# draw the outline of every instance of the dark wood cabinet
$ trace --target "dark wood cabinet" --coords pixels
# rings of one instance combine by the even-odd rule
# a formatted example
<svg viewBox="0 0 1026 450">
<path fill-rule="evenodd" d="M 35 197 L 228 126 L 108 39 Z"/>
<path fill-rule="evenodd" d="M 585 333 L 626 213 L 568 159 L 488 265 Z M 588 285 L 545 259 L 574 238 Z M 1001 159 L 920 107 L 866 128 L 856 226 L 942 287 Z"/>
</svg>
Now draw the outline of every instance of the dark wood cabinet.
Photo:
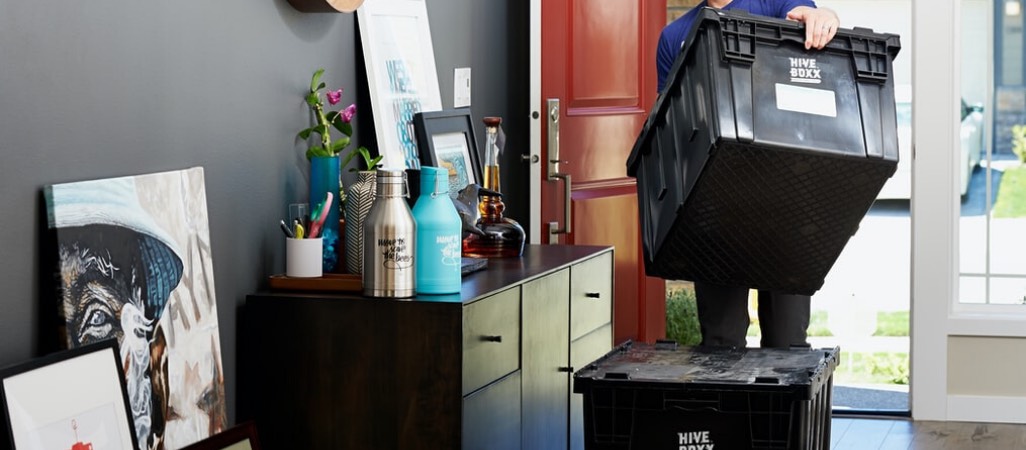
<svg viewBox="0 0 1026 450">
<path fill-rule="evenodd" d="M 569 287 L 569 268 L 524 284 L 522 288 L 523 326 L 523 376 L 522 409 L 523 449 L 566 449 L 568 430 L 567 403 L 569 399 L 569 325 L 570 306 L 568 301 Z"/>
<path fill-rule="evenodd" d="M 583 449 L 583 399 L 572 393 L 572 372 L 597 359 L 610 350 L 613 337 L 612 330 L 613 254 L 608 252 L 580 262 L 560 271 L 524 284 L 522 288 L 523 318 L 522 384 L 523 390 L 522 412 L 524 449 L 547 450 Z"/>
<path fill-rule="evenodd" d="M 612 347 L 612 248 L 602 247 L 562 246 L 528 246 L 522 258 L 489 260 L 488 269 L 464 277 L 461 294 L 396 300 L 366 298 L 358 295 L 273 292 L 250 295 L 240 313 L 238 420 L 255 420 L 266 449 L 520 449 L 567 448 L 574 434 L 570 370 L 577 361 L 596 359 Z"/>
</svg>

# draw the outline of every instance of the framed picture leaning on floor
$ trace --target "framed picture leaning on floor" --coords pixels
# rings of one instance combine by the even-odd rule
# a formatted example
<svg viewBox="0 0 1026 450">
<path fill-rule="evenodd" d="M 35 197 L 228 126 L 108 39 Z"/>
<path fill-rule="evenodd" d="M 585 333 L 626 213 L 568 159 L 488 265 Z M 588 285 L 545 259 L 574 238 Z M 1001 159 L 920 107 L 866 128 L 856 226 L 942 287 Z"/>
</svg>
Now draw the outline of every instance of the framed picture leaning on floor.
<svg viewBox="0 0 1026 450">
<path fill-rule="evenodd" d="M 137 448 L 117 340 L 110 339 L 46 356 L 20 365 L 0 370 L 0 395 L 11 447 L 15 450 L 39 450 L 54 449 L 89 450 L 97 449 L 132 450 Z"/>
<path fill-rule="evenodd" d="M 195 167 L 183 170 L 56 184 L 44 187 L 50 233 L 55 247 L 54 263 L 59 336 L 68 349 L 116 337 L 120 348 L 134 428 L 141 449 L 178 449 L 226 429 L 226 404 L 203 167 Z"/>
<path fill-rule="evenodd" d="M 186 447 L 180 450 L 260 450 L 255 423 L 251 421 L 247 421 Z"/>
</svg>

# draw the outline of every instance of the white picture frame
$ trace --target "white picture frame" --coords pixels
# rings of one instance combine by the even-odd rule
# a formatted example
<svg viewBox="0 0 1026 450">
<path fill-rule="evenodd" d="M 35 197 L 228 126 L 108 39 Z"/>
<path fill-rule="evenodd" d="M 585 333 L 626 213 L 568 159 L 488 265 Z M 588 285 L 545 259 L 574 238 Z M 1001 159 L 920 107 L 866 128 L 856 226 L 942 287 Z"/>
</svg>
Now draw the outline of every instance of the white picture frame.
<svg viewBox="0 0 1026 450">
<path fill-rule="evenodd" d="M 0 372 L 0 391 L 11 448 L 15 450 L 42 450 L 51 448 L 84 449 L 98 448 L 121 450 L 133 450 L 137 448 L 137 438 L 132 426 L 130 409 L 117 341 L 113 339 L 53 354 Z"/>
<path fill-rule="evenodd" d="M 441 99 L 425 0 L 376 0 L 364 4 L 357 10 L 357 14 L 379 154 L 383 156 L 381 163 L 385 169 L 420 169 L 420 161 L 413 121 L 414 113 L 425 111 L 437 111 L 441 109 Z"/>
</svg>

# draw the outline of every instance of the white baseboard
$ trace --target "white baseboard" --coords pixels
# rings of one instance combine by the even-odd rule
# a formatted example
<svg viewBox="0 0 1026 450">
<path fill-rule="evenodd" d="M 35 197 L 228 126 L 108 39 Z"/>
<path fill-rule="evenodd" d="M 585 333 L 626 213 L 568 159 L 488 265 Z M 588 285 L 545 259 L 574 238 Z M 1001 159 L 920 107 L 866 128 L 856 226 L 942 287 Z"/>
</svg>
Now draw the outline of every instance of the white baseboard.
<svg viewBox="0 0 1026 450">
<path fill-rule="evenodd" d="M 980 422 L 997 423 L 1011 423 L 1026 424 L 1026 397 L 971 396 L 967 395 L 948 395 L 948 421 Z"/>
</svg>

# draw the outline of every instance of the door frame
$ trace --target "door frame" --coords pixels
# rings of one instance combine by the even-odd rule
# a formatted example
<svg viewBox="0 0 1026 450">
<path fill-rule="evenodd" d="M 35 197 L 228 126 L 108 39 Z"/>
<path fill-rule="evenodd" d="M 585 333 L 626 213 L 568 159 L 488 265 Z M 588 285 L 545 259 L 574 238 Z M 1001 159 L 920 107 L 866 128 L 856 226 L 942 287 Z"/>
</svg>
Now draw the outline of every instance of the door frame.
<svg viewBox="0 0 1026 450">
<path fill-rule="evenodd" d="M 542 22 L 541 18 L 542 0 L 530 0 L 529 7 L 530 11 L 529 64 L 530 68 L 529 107 L 529 140 L 529 151 L 531 159 L 529 163 L 529 197 L 530 207 L 529 235 L 531 244 L 542 244 L 541 209 L 541 178 L 543 165 L 540 161 L 541 149 L 542 110 L 541 99 L 541 58 Z"/>
<path fill-rule="evenodd" d="M 954 151 L 959 139 L 955 104 L 960 75 L 954 72 L 961 53 L 958 45 L 960 30 L 954 27 L 956 0 L 912 0 L 912 42 L 933 43 L 933 45 L 915 45 L 912 64 L 913 125 L 912 130 L 912 193 L 910 202 L 912 253 L 910 335 L 910 390 L 911 412 L 915 420 L 948 420 L 947 389 L 947 318 L 957 290 L 957 271 L 955 254 L 957 239 Z M 932 151 L 918 152 L 919 147 Z"/>
<path fill-rule="evenodd" d="M 961 92 L 962 0 L 912 0 L 912 42 L 918 43 L 913 56 L 913 148 L 911 217 L 912 221 L 912 253 L 911 370 L 910 388 L 912 415 L 915 420 L 1026 423 L 1026 398 L 1007 395 L 979 395 L 949 392 L 949 365 L 963 362 L 949 360 L 949 339 L 967 337 L 1026 338 L 1026 315 L 1009 316 L 959 305 L 959 224 L 960 208 L 958 197 L 959 115 Z M 1002 369 L 991 367 L 978 367 L 981 371 Z M 930 150 L 916 153 L 917 148 Z"/>
<path fill-rule="evenodd" d="M 529 80 L 529 149 L 530 153 L 529 180 L 530 219 L 528 227 L 530 234 L 529 242 L 533 244 L 547 243 L 550 236 L 547 225 L 542 219 L 543 189 L 547 187 L 543 174 L 548 164 L 542 156 L 546 137 L 542 134 L 547 124 L 547 99 L 543 98 L 543 48 L 543 0 L 529 0 Z M 637 267 L 634 276 L 638 277 L 636 317 L 621 317 L 619 321 L 614 319 L 615 330 L 629 329 L 634 325 L 638 331 L 632 335 L 628 333 L 614 334 L 616 340 L 623 340 L 625 335 L 636 340 L 652 342 L 665 336 L 665 291 L 664 280 L 646 276 L 640 238 L 637 239 Z M 592 200 L 590 193 L 602 192 L 606 193 L 615 192 L 617 196 L 636 196 L 636 186 L 633 181 L 629 184 L 618 182 L 630 178 L 625 176 L 612 184 L 575 179 L 575 189 L 571 196 L 575 200 Z M 651 84 L 649 94 L 641 93 L 641 104 L 629 108 L 632 114 L 648 111 L 655 100 L 654 77 L 654 52 L 645 57 L 651 61 L 644 66 L 653 71 L 643 84 Z M 643 11 L 666 13 L 666 1 L 638 0 Z M 575 227 L 578 231 L 563 238 L 565 243 L 584 244 L 584 241 L 578 240 L 580 227 Z M 576 114 L 569 112 L 571 104 L 563 103 L 563 115 L 584 116 L 593 114 Z M 657 34 L 645 37 L 651 48 L 655 48 Z M 660 31 L 665 24 L 665 16 L 656 21 Z M 614 278 L 622 274 L 627 272 L 614 272 Z M 568 202 L 566 208 L 572 208 L 572 204 Z M 621 247 L 616 252 L 624 252 Z M 613 267 L 618 267 L 616 260 Z"/>
</svg>

